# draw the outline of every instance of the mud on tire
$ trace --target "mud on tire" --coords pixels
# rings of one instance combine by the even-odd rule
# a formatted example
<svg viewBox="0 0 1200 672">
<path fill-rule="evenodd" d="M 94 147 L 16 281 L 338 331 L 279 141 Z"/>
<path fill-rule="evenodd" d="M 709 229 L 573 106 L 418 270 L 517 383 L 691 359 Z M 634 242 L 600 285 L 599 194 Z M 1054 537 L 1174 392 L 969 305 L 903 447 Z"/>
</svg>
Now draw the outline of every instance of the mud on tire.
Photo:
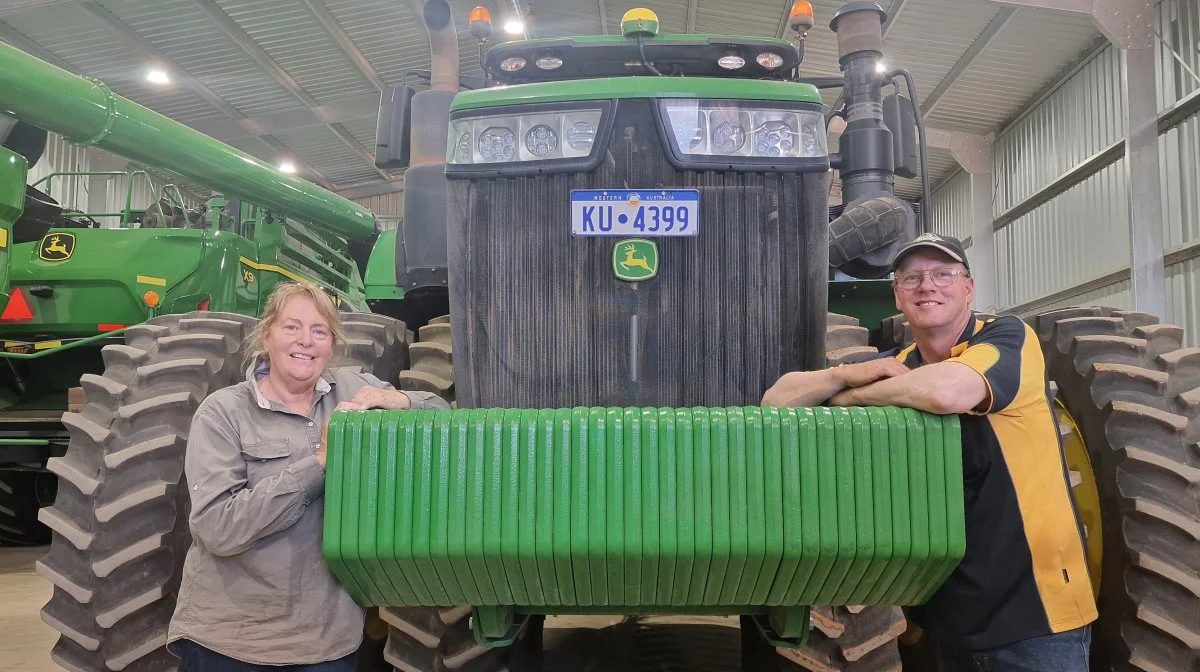
<svg viewBox="0 0 1200 672">
<path fill-rule="evenodd" d="M 1093 625 L 1092 670 L 1200 670 L 1200 451 L 1200 348 L 1182 348 L 1183 329 L 1159 323 L 1153 315 L 1102 308 L 1071 308 L 1044 313 L 1028 320 L 1039 335 L 1050 378 L 1057 383 L 1058 393 L 1083 434 L 1099 490 L 1103 538 L 1103 562 L 1100 580 L 1099 621 Z"/>
<path fill-rule="evenodd" d="M 52 530 L 51 551 L 36 564 L 37 572 L 54 584 L 52 597 L 42 610 L 42 619 L 61 634 L 50 655 L 61 667 L 78 672 L 175 670 L 178 662 L 164 647 L 190 537 L 187 524 L 189 502 L 183 477 L 183 458 L 192 417 L 200 402 L 214 391 L 243 379 L 241 345 L 258 320 L 235 314 L 204 312 L 158 317 L 125 331 L 125 344 L 104 347 L 105 374 L 82 376 L 88 402 L 82 412 L 63 415 L 71 439 L 65 456 L 51 460 L 47 468 L 59 477 L 59 493 L 54 505 L 41 511 L 38 518 Z M 346 316 L 349 349 L 333 366 L 354 366 L 394 382 L 398 363 L 406 361 L 403 323 L 378 316 Z"/>
</svg>

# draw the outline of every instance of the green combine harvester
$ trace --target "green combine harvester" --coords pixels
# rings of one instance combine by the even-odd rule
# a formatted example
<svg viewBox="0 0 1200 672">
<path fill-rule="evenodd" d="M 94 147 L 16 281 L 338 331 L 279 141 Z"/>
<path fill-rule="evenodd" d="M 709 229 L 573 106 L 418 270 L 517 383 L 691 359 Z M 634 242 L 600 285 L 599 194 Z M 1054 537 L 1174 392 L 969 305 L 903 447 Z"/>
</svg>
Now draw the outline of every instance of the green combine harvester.
<svg viewBox="0 0 1200 672">
<path fill-rule="evenodd" d="M 323 285 L 346 311 L 399 313 L 408 287 L 396 286 L 394 263 L 396 231 L 379 232 L 371 212 L 110 93 L 105 87 L 58 70 L 44 71 L 44 64 L 11 47 L 3 46 L 6 109 L 22 121 L 5 123 L 3 275 L 0 284 L 5 299 L 0 326 L 0 543 L 48 543 L 51 530 L 37 522 L 38 508 L 54 502 L 55 478 L 44 469 L 48 459 L 64 455 L 70 437 L 61 415 L 71 407 L 84 405 L 80 377 L 104 372 L 103 345 L 125 342 L 124 330 L 160 315 L 212 310 L 256 317 L 277 282 L 300 281 Z M 105 148 L 147 165 L 157 166 L 222 194 L 190 212 L 178 187 L 158 184 L 144 169 L 119 173 L 54 173 L 24 188 L 27 167 L 36 163 L 46 143 L 46 131 L 31 120 L 75 142 Z M 103 214 L 66 210 L 51 195 L 69 177 L 123 179 L 127 182 L 125 206 Z M 147 180 L 156 200 L 139 211 L 131 204 L 135 180 Z M 375 331 L 354 333 L 362 348 Z M 152 143 L 141 136 L 147 128 L 157 129 Z M 372 272 L 366 274 L 368 255 L 377 253 Z M 402 359 L 388 365 L 393 371 L 407 363 Z M 59 109 L 79 110 L 64 119 Z M 445 282 L 439 284 L 445 313 Z M 45 76 L 25 77 L 32 70 Z"/>
<path fill-rule="evenodd" d="M 389 629 L 385 658 L 401 671 L 539 669 L 550 616 L 619 615 L 626 624 L 679 622 L 702 617 L 739 628 L 744 670 L 896 670 L 901 666 L 902 606 L 926 600 L 965 552 L 958 420 L 898 409 L 763 409 L 761 393 L 784 372 L 858 361 L 904 338 L 885 277 L 892 250 L 927 227 L 894 192 L 894 178 L 919 173 L 914 96 L 886 93 L 903 70 L 881 74 L 883 11 L 872 2 L 851 2 L 831 18 L 839 43 L 841 78 L 806 78 L 802 38 L 814 25 L 808 3 L 798 2 L 790 23 L 800 39 L 660 34 L 652 12 L 632 10 L 621 35 L 506 42 L 483 56 L 487 87 L 459 92 L 457 33 L 446 1 L 425 0 L 422 16 L 433 50 L 430 91 L 395 88 L 382 95 L 377 161 L 406 172 L 405 234 L 426 234 L 422 245 L 376 244 L 365 277 L 389 278 L 393 298 L 414 281 L 409 252 L 429 263 L 444 249 L 450 318 L 420 327 L 415 345 L 397 320 L 360 313 L 351 362 L 405 385 L 435 389 L 458 404 L 454 411 L 337 414 L 331 424 L 324 545 L 329 564 L 361 605 L 378 607 Z M 48 467 L 58 478 L 58 500 L 39 514 L 54 538 L 37 570 L 55 586 L 42 618 L 62 634 L 51 655 L 69 670 L 171 670 L 177 663 L 163 647 L 188 538 L 182 456 L 192 414 L 206 395 L 241 378 L 239 346 L 255 318 L 213 293 L 207 311 L 135 316 L 101 351 L 103 367 L 81 378 L 87 405 L 63 418 L 70 444 Z M 1182 330 L 1143 313 L 1076 307 L 1032 317 L 1057 391 L 1059 419 L 1103 613 L 1094 638 L 1093 669 L 1193 669 L 1200 654 L 1200 615 L 1195 404 L 1200 352 L 1182 348 Z M 4 49 L 21 67 L 0 69 L 0 111 L 80 142 L 88 141 L 256 205 L 255 233 L 275 231 L 270 244 L 231 231 L 226 253 L 220 229 L 104 232 L 112 236 L 178 234 L 210 254 L 283 268 L 300 249 L 327 256 L 371 235 L 370 214 L 35 59 Z M 24 158 L 8 152 L 3 162 L 4 230 L 21 217 Z M 17 246 L 2 245 L 12 290 L 51 283 L 47 275 L 18 281 Z M 175 280 L 169 268 L 135 271 L 130 260 L 120 268 L 127 295 L 142 296 L 136 274 Z M 720 665 L 709 636 L 693 642 L 689 670 Z M 831 168 L 840 174 L 846 201 L 831 218 L 827 203 Z M 827 120 L 836 113 L 848 122 L 836 154 L 827 148 Z M 361 291 L 331 287 L 352 308 L 372 295 L 369 281 Z M 486 11 L 475 11 L 470 32 L 490 37 Z M 823 106 L 821 89 L 838 87 L 843 105 Z M 920 639 L 906 653 L 905 668 L 920 669 Z M 286 232 L 295 220 L 325 248 Z M 419 358 L 430 363 L 423 371 L 403 370 Z"/>
</svg>

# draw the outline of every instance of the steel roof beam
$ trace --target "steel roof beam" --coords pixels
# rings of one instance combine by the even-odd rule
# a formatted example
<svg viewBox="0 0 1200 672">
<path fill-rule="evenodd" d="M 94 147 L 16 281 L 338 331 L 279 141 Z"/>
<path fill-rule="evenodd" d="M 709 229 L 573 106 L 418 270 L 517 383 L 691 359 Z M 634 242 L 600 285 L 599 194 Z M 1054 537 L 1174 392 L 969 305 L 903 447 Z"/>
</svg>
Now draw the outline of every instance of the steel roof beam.
<svg viewBox="0 0 1200 672">
<path fill-rule="evenodd" d="M 782 13 L 776 33 L 776 37 L 780 39 L 786 39 L 791 8 L 793 4 L 793 0 L 783 0 L 783 6 Z"/>
<path fill-rule="evenodd" d="M 280 85 L 307 107 L 312 108 L 318 107 L 319 103 L 301 87 L 299 83 L 246 33 L 212 0 L 194 0 L 214 21 L 225 34 Z M 370 157 L 369 153 L 351 137 L 352 143 L 351 148 L 360 156 Z M 383 179 L 388 179 L 388 175 L 375 166 L 374 158 L 366 159 L 373 170 Z M 330 131 L 339 134 L 330 124 Z"/>
<path fill-rule="evenodd" d="M 287 110 L 243 119 L 239 121 L 223 120 L 198 120 L 189 125 L 205 134 L 226 142 L 231 140 L 278 132 L 345 122 L 376 117 L 380 94 L 372 93 L 338 99 L 318 107 Z"/>
<path fill-rule="evenodd" d="M 341 186 L 336 192 L 343 197 L 352 200 L 399 192 L 403 192 L 405 188 L 403 176 L 398 176 L 386 182 L 355 183 Z"/>
<path fill-rule="evenodd" d="M 991 0 L 1000 4 L 1011 5 L 1086 14 L 1090 16 L 1097 27 L 1113 44 L 1122 49 L 1149 48 L 1154 46 L 1154 30 L 1151 24 L 1157 0 Z"/>
<path fill-rule="evenodd" d="M 597 0 L 597 9 L 600 19 L 601 34 L 605 35 L 609 35 L 607 20 L 607 9 L 605 0 Z"/>
<path fill-rule="evenodd" d="M 336 100 L 319 107 L 288 110 L 247 118 L 237 122 L 225 120 L 199 120 L 191 124 L 196 129 L 215 138 L 225 141 L 283 131 L 299 129 L 375 117 L 380 94 L 373 93 Z"/>
<path fill-rule="evenodd" d="M 1011 21 L 1018 11 L 1016 7 L 1004 7 L 997 13 L 959 59 L 928 96 L 921 106 L 922 114 L 929 115 L 940 103 L 944 97 L 958 80 Z"/>
<path fill-rule="evenodd" d="M 184 87 L 190 90 L 210 105 L 224 114 L 234 123 L 240 126 L 244 124 L 260 130 L 259 135 L 264 135 L 268 127 L 257 126 L 167 55 L 152 45 L 132 27 L 125 23 L 97 1 L 80 2 L 80 6 L 107 27 L 133 49 L 142 53 L 144 57 L 157 63 L 168 70 L 170 75 Z M 302 162 L 297 161 L 314 180 L 330 190 L 334 184 L 319 172 Z M 290 154 L 274 137 L 259 138 L 269 147 L 277 153 Z"/>
<path fill-rule="evenodd" d="M 309 107 L 316 107 L 319 103 L 309 95 L 289 73 L 285 70 L 269 55 L 230 17 L 212 0 L 194 0 L 210 17 L 227 37 L 255 61 L 260 67 L 274 78 L 278 84 L 287 90 L 296 98 Z"/>
<path fill-rule="evenodd" d="M 385 180 L 390 179 L 390 175 L 377 167 L 373 156 L 340 124 L 329 124 L 328 127 L 333 133 L 365 161 L 369 163 L 377 174 Z"/>
<path fill-rule="evenodd" d="M 887 18 L 882 29 L 882 38 L 886 40 L 907 5 L 908 0 L 895 0 L 887 12 Z"/>
<path fill-rule="evenodd" d="M 343 52 L 353 63 L 363 76 L 373 83 L 377 89 L 383 90 L 386 86 L 383 81 L 369 61 L 320 0 L 303 0 L 305 4 L 329 34 L 336 41 Z"/>
<path fill-rule="evenodd" d="M 245 119 L 243 115 L 167 55 L 152 45 L 143 37 L 98 2 L 80 2 L 80 6 L 122 39 L 132 49 L 139 52 L 146 58 L 157 63 L 168 70 L 168 74 L 173 77 L 184 87 L 188 89 L 231 119 L 238 120 Z"/>
<path fill-rule="evenodd" d="M 1093 8 L 1093 0 L 991 0 L 994 2 L 1015 6 L 1062 11 L 1078 13 L 1091 13 Z"/>
<path fill-rule="evenodd" d="M 70 72 L 78 74 L 79 70 L 59 57 L 30 39 L 22 33 L 6 23 L 0 21 L 0 41 L 6 42 L 19 49 L 44 61 Z"/>
<path fill-rule="evenodd" d="M 262 136 L 255 138 L 278 155 L 293 156 L 292 161 L 301 173 L 327 190 L 336 191 L 336 184 L 310 165 L 298 158 L 277 139 L 270 136 Z"/>
</svg>

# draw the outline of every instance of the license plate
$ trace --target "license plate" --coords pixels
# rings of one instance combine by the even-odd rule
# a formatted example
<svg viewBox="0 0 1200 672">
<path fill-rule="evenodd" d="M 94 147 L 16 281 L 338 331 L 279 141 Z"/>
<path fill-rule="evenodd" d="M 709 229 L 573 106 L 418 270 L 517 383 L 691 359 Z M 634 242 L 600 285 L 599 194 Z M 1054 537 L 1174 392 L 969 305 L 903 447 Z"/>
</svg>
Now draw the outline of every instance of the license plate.
<svg viewBox="0 0 1200 672">
<path fill-rule="evenodd" d="M 572 236 L 697 236 L 699 231 L 699 191 L 694 189 L 671 189 L 667 190 L 572 190 L 571 195 L 571 212 Z"/>
</svg>

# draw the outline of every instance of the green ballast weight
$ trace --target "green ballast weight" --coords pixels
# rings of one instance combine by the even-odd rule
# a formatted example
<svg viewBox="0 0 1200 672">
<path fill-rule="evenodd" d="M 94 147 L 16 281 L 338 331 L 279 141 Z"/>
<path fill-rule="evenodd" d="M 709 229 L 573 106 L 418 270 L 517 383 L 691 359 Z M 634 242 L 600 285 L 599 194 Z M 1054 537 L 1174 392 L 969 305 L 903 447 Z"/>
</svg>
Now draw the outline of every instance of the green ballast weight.
<svg viewBox="0 0 1200 672">
<path fill-rule="evenodd" d="M 509 606 L 546 613 L 687 611 L 749 613 L 768 606 L 910 604 L 923 603 L 950 573 L 966 551 L 959 419 L 896 408 L 585 408 L 542 410 L 499 409 L 339 412 L 330 421 L 323 550 L 333 572 L 362 606 Z"/>
</svg>

